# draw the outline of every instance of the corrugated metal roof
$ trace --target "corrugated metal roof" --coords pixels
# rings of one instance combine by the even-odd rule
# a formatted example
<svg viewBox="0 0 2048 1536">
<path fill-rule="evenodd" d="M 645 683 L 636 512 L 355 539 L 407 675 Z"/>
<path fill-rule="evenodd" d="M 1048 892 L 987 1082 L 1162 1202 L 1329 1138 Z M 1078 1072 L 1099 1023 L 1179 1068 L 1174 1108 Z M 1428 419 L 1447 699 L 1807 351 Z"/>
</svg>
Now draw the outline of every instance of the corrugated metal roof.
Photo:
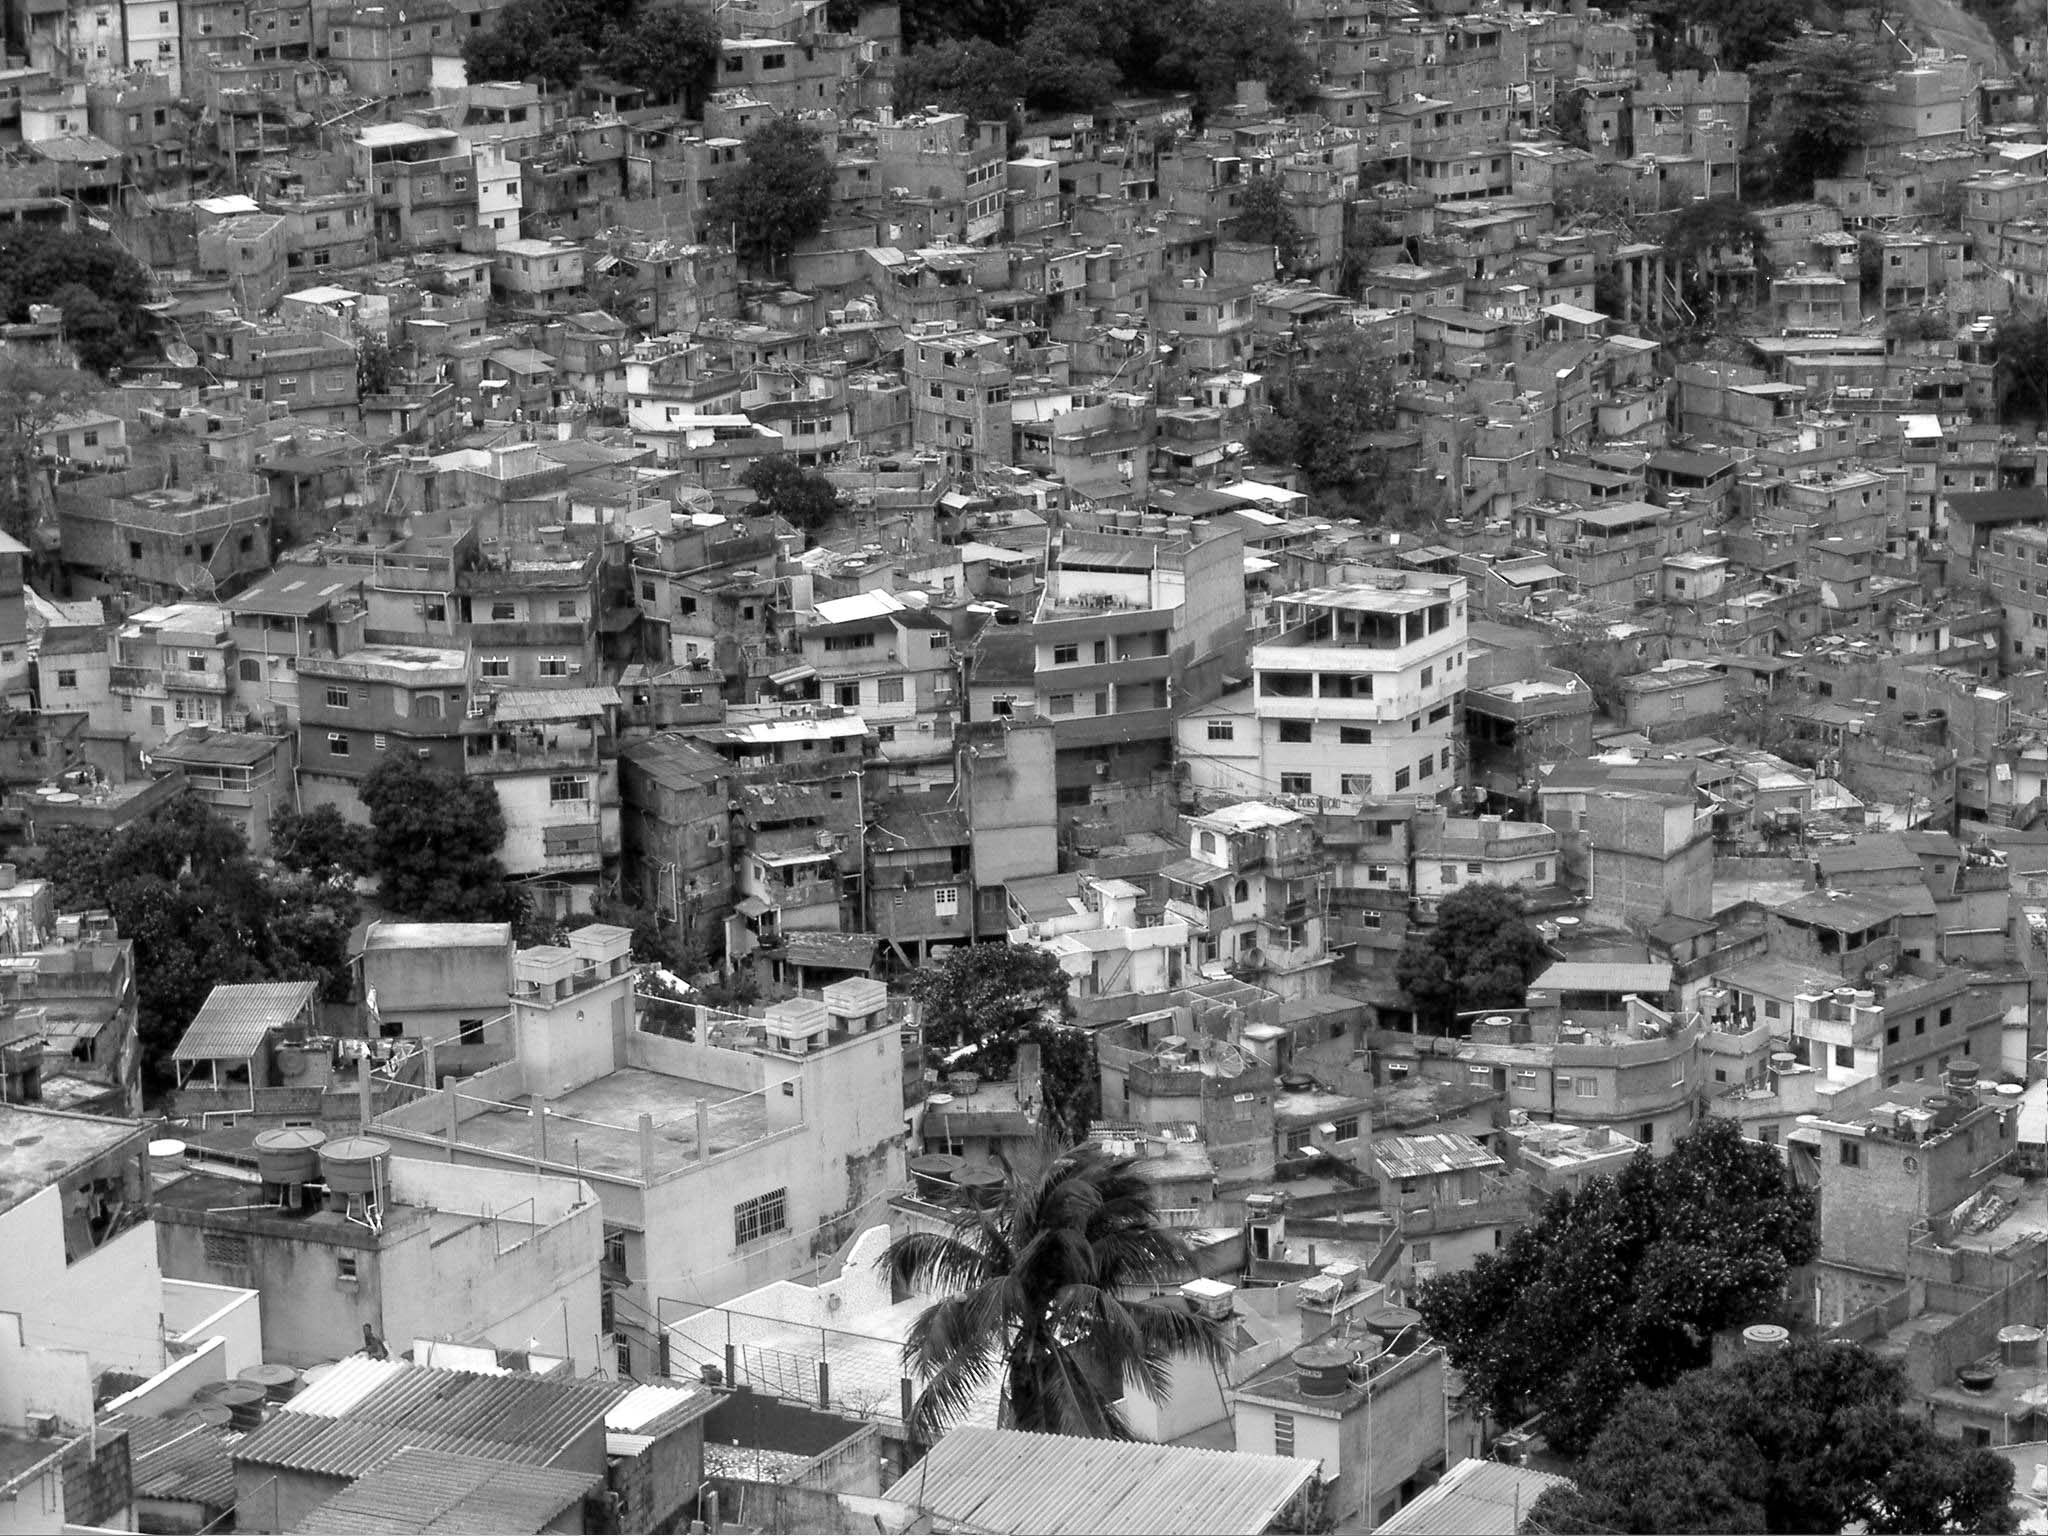
<svg viewBox="0 0 2048 1536">
<path fill-rule="evenodd" d="M 1467 1458 L 1433 1486 L 1375 1530 L 1374 1536 L 1513 1536 L 1532 1505 L 1547 1488 L 1568 1484 L 1565 1478 L 1531 1468 Z"/>
<path fill-rule="evenodd" d="M 522 1374 L 489 1375 L 393 1362 L 362 1362 L 393 1368 L 375 1380 L 351 1359 L 292 1402 L 236 1448 L 235 1459 L 339 1476 L 360 1477 L 396 1450 L 407 1445 L 544 1465 L 604 1416 L 632 1388 L 617 1383 L 560 1381 Z"/>
<path fill-rule="evenodd" d="M 953 1430 L 887 1494 L 942 1517 L 1017 1536 L 1064 1536 L 1068 1533 L 1151 1533 L 1220 1536 L 1263 1533 L 1318 1474 L 1319 1464 L 1312 1460 L 1154 1444 L 1100 1440 L 963 1426 Z"/>
<path fill-rule="evenodd" d="M 216 985 L 174 1051 L 174 1061 L 245 1060 L 254 1055 L 268 1030 L 290 1022 L 308 1005 L 316 989 L 313 982 Z"/>
<path fill-rule="evenodd" d="M 1437 1174 L 1503 1167 L 1503 1160 L 1471 1136 L 1453 1132 L 1437 1132 L 1424 1134 L 1385 1137 L 1373 1142 L 1371 1150 L 1383 1175 L 1392 1178 L 1418 1178 Z"/>
<path fill-rule="evenodd" d="M 407 1449 L 307 1516 L 295 1529 L 309 1533 L 377 1533 L 540 1532 L 595 1489 L 602 1481 L 597 1475 L 565 1469 L 514 1465 L 503 1461 L 423 1449 Z"/>
<path fill-rule="evenodd" d="M 718 1400 L 714 1394 L 700 1386 L 669 1386 L 643 1384 L 633 1388 L 607 1411 L 605 1421 L 608 1429 L 624 1432 L 641 1432 L 672 1415 L 687 1415 L 676 1419 L 680 1423 L 709 1412 Z"/>
<path fill-rule="evenodd" d="M 621 706 L 622 700 L 617 690 L 609 686 L 545 690 L 510 690 L 499 692 L 494 701 L 493 717 L 499 722 L 572 720 L 601 714 L 606 708 Z"/>
<path fill-rule="evenodd" d="M 410 1368 L 403 1360 L 375 1359 L 365 1355 L 355 1355 L 342 1360 L 331 1367 L 316 1381 L 308 1383 L 289 1401 L 287 1412 L 330 1418 L 339 1417 L 393 1376 Z"/>
<path fill-rule="evenodd" d="M 232 1510 L 236 1502 L 234 1473 L 227 1446 L 219 1429 L 193 1418 L 151 1419 L 122 1414 L 101 1420 L 101 1431 L 128 1430 L 133 1490 L 138 1497 L 199 1503 L 220 1511 Z"/>
</svg>

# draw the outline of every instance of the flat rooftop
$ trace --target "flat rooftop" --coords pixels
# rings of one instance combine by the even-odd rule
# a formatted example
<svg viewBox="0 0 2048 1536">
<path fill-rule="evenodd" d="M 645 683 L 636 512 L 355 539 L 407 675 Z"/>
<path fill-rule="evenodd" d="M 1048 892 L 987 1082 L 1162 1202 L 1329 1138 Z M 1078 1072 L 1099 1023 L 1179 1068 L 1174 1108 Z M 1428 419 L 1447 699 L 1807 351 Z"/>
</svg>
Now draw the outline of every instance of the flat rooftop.
<svg viewBox="0 0 2048 1536">
<path fill-rule="evenodd" d="M 549 1101 L 549 1157 L 598 1174 L 637 1179 L 642 1174 L 639 1116 L 645 1113 L 653 1118 L 655 1166 L 658 1173 L 676 1172 L 706 1155 L 715 1156 L 760 1139 L 767 1131 L 766 1105 L 760 1093 L 737 1095 L 729 1087 L 633 1068 L 622 1068 Z M 462 1144 L 521 1157 L 531 1157 L 533 1138 L 529 1112 L 523 1107 L 492 1110 L 462 1122 L 460 1137 Z M 697 1138 L 696 1102 L 707 1103 L 708 1148 L 700 1154 Z"/>
<path fill-rule="evenodd" d="M 142 1129 L 137 1122 L 0 1104 L 0 1211 L 10 1209 L 56 1181 L 69 1171 L 115 1149 Z"/>
</svg>

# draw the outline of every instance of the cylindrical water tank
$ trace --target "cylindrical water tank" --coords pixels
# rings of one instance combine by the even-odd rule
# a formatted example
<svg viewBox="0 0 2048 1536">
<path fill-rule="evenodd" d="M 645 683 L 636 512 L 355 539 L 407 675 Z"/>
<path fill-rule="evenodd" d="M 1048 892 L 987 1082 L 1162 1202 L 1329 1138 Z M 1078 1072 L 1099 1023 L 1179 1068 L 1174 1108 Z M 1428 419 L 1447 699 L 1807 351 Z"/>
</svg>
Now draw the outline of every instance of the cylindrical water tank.
<svg viewBox="0 0 2048 1536">
<path fill-rule="evenodd" d="M 319 1164 L 330 1192 L 338 1196 L 374 1196 L 380 1193 L 391 1151 L 388 1143 L 374 1137 L 357 1136 L 336 1139 L 319 1148 Z"/>
<path fill-rule="evenodd" d="M 265 1362 L 240 1372 L 237 1381 L 261 1389 L 272 1403 L 287 1401 L 299 1390 L 300 1374 L 296 1369 L 283 1363 Z"/>
<path fill-rule="evenodd" d="M 284 1127 L 260 1131 L 253 1140 L 259 1174 L 264 1183 L 274 1185 L 302 1185 L 316 1179 L 321 1167 L 320 1150 L 326 1138 L 314 1128 Z"/>
<path fill-rule="evenodd" d="M 2001 1328 L 1997 1336 L 2001 1360 L 2009 1367 L 2036 1367 L 2041 1355 L 2043 1332 L 2041 1328 L 2023 1324 L 2013 1324 Z"/>
<path fill-rule="evenodd" d="M 1311 1344 L 1296 1349 L 1291 1356 L 1297 1371 L 1298 1389 L 1306 1396 L 1329 1397 L 1342 1395 L 1349 1387 L 1354 1351 L 1350 1346 Z"/>
<path fill-rule="evenodd" d="M 1758 1352 L 1782 1349 L 1789 1343 L 1789 1331 L 1782 1326 L 1773 1324 L 1756 1324 L 1745 1327 L 1743 1331 L 1743 1343 L 1745 1349 Z"/>
</svg>

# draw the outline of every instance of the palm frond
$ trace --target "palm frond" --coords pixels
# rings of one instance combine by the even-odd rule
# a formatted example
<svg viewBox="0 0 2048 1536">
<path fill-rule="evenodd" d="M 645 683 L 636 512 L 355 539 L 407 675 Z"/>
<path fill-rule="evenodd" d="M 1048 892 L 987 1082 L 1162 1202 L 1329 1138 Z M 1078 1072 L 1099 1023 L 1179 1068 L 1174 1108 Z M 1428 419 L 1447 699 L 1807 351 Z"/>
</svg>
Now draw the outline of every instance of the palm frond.
<svg viewBox="0 0 2048 1536">
<path fill-rule="evenodd" d="M 892 1240 L 881 1261 L 896 1282 L 941 1294 L 966 1292 L 987 1282 L 1002 1272 L 983 1248 L 957 1234 L 909 1232 Z"/>
</svg>

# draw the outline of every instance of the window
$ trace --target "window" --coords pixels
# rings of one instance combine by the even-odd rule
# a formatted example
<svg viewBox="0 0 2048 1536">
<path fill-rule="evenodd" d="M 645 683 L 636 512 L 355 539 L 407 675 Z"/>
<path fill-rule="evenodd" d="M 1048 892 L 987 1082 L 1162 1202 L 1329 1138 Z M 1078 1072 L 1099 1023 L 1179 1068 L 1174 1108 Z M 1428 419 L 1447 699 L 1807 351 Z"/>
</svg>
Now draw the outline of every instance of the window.
<svg viewBox="0 0 2048 1536">
<path fill-rule="evenodd" d="M 543 656 L 539 663 L 539 675 L 546 677 L 562 677 L 568 675 L 569 663 L 567 656 Z"/>
<path fill-rule="evenodd" d="M 761 1238 L 787 1230 L 787 1189 L 783 1188 L 737 1204 L 734 1208 L 735 1245 L 744 1246 Z"/>
<path fill-rule="evenodd" d="M 480 1018 L 465 1018 L 459 1020 L 458 1026 L 460 1043 L 467 1045 L 482 1044 L 484 1040 L 484 1020 Z"/>
<path fill-rule="evenodd" d="M 343 734 L 330 732 L 327 736 L 327 745 L 330 755 L 338 757 L 350 755 L 351 747 L 349 739 Z"/>
<path fill-rule="evenodd" d="M 937 888 L 934 893 L 935 915 L 941 917 L 953 917 L 958 915 L 959 905 L 959 888 L 947 886 Z"/>
<path fill-rule="evenodd" d="M 1341 726 L 1339 732 L 1339 740 L 1341 745 L 1372 745 L 1372 734 L 1369 728 L 1350 726 Z"/>
<path fill-rule="evenodd" d="M 1859 1143 L 1845 1140 L 1839 1145 L 1839 1160 L 1842 1166 L 1859 1167 L 1861 1160 Z"/>
<path fill-rule="evenodd" d="M 1052 695 L 1049 702 L 1049 712 L 1053 715 L 1071 715 L 1074 710 L 1074 695 L 1070 693 Z"/>
<path fill-rule="evenodd" d="M 1411 784 L 1411 772 L 1407 767 L 1396 770 L 1395 779 L 1395 788 L 1396 792 L 1408 790 Z"/>
<path fill-rule="evenodd" d="M 388 749 L 388 737 L 383 733 L 374 733 L 372 739 L 373 750 L 380 753 Z"/>
<path fill-rule="evenodd" d="M 1295 1453 L 1295 1418 L 1293 1414 L 1276 1412 L 1274 1416 L 1274 1454 L 1284 1457 L 1293 1457 Z"/>
<path fill-rule="evenodd" d="M 1069 665 L 1077 663 L 1079 653 L 1077 644 L 1055 645 L 1053 652 L 1053 664 L 1058 665 Z"/>
<path fill-rule="evenodd" d="M 72 689 L 77 687 L 77 674 L 75 670 L 58 670 L 57 675 L 57 688 L 62 689 Z"/>
<path fill-rule="evenodd" d="M 1228 742 L 1234 740 L 1234 723 L 1227 720 L 1209 720 L 1207 724 L 1207 740 Z"/>
<path fill-rule="evenodd" d="M 877 703 L 882 705 L 891 704 L 901 704 L 904 700 L 904 681 L 899 676 L 879 679 L 877 685 Z"/>
<path fill-rule="evenodd" d="M 1359 1133 L 1359 1118 L 1353 1115 L 1335 1121 L 1333 1139 L 1337 1141 L 1346 1141 L 1355 1140 Z"/>
<path fill-rule="evenodd" d="M 1534 1069 L 1517 1069 L 1513 1075 L 1513 1086 L 1518 1092 L 1537 1092 L 1541 1075 Z"/>
<path fill-rule="evenodd" d="M 480 661 L 480 676 L 485 679 L 509 679 L 511 674 L 510 659 L 503 657 L 486 657 Z"/>
<path fill-rule="evenodd" d="M 1855 1056 L 1853 1047 L 1846 1045 L 1835 1045 L 1833 1049 L 1834 1064 L 1839 1067 L 1846 1068 L 1853 1068 L 1855 1064 Z"/>
<path fill-rule="evenodd" d="M 250 1262 L 250 1247 L 248 1239 L 241 1235 L 208 1231 L 203 1234 L 203 1253 L 205 1261 L 210 1266 L 238 1269 L 247 1267 Z"/>
<path fill-rule="evenodd" d="M 1590 1098 L 1597 1097 L 1599 1093 L 1599 1085 L 1596 1077 L 1588 1076 L 1578 1076 L 1573 1079 L 1574 1096 L 1580 1098 Z"/>
<path fill-rule="evenodd" d="M 357 1255 L 351 1254 L 337 1254 L 336 1259 L 336 1280 L 345 1284 L 354 1284 L 358 1279 Z"/>
<path fill-rule="evenodd" d="M 328 685 L 325 690 L 325 703 L 329 708 L 348 709 L 351 703 L 351 693 L 347 687 Z"/>
<path fill-rule="evenodd" d="M 1280 775 L 1280 792 L 1284 794 L 1305 796 L 1313 794 L 1313 784 L 1312 775 L 1303 773 L 1295 773 Z"/>
<path fill-rule="evenodd" d="M 1302 721 L 1282 720 L 1278 726 L 1278 740 L 1283 743 L 1302 744 L 1312 741 L 1312 727 L 1310 722 Z"/>
<path fill-rule="evenodd" d="M 589 781 L 586 777 L 575 775 L 558 775 L 550 777 L 550 802 L 555 804 L 584 801 L 589 798 Z"/>
<path fill-rule="evenodd" d="M 579 617 L 576 599 L 572 598 L 558 599 L 557 606 L 558 619 L 575 619 Z"/>
<path fill-rule="evenodd" d="M 1361 796 L 1370 795 L 1372 788 L 1372 777 L 1368 774 L 1341 774 L 1340 779 L 1340 793 L 1346 796 Z"/>
<path fill-rule="evenodd" d="M 493 622 L 511 621 L 516 619 L 516 603 L 506 600 L 493 601 L 492 608 L 492 618 Z"/>
<path fill-rule="evenodd" d="M 143 550 L 141 542 L 131 540 L 128 545 L 129 559 L 139 562 L 143 557 Z"/>
<path fill-rule="evenodd" d="M 1941 1027 L 1948 1027 L 1952 1022 L 1952 1007 L 1943 1007 L 1939 1014 L 1938 1022 Z"/>
</svg>

